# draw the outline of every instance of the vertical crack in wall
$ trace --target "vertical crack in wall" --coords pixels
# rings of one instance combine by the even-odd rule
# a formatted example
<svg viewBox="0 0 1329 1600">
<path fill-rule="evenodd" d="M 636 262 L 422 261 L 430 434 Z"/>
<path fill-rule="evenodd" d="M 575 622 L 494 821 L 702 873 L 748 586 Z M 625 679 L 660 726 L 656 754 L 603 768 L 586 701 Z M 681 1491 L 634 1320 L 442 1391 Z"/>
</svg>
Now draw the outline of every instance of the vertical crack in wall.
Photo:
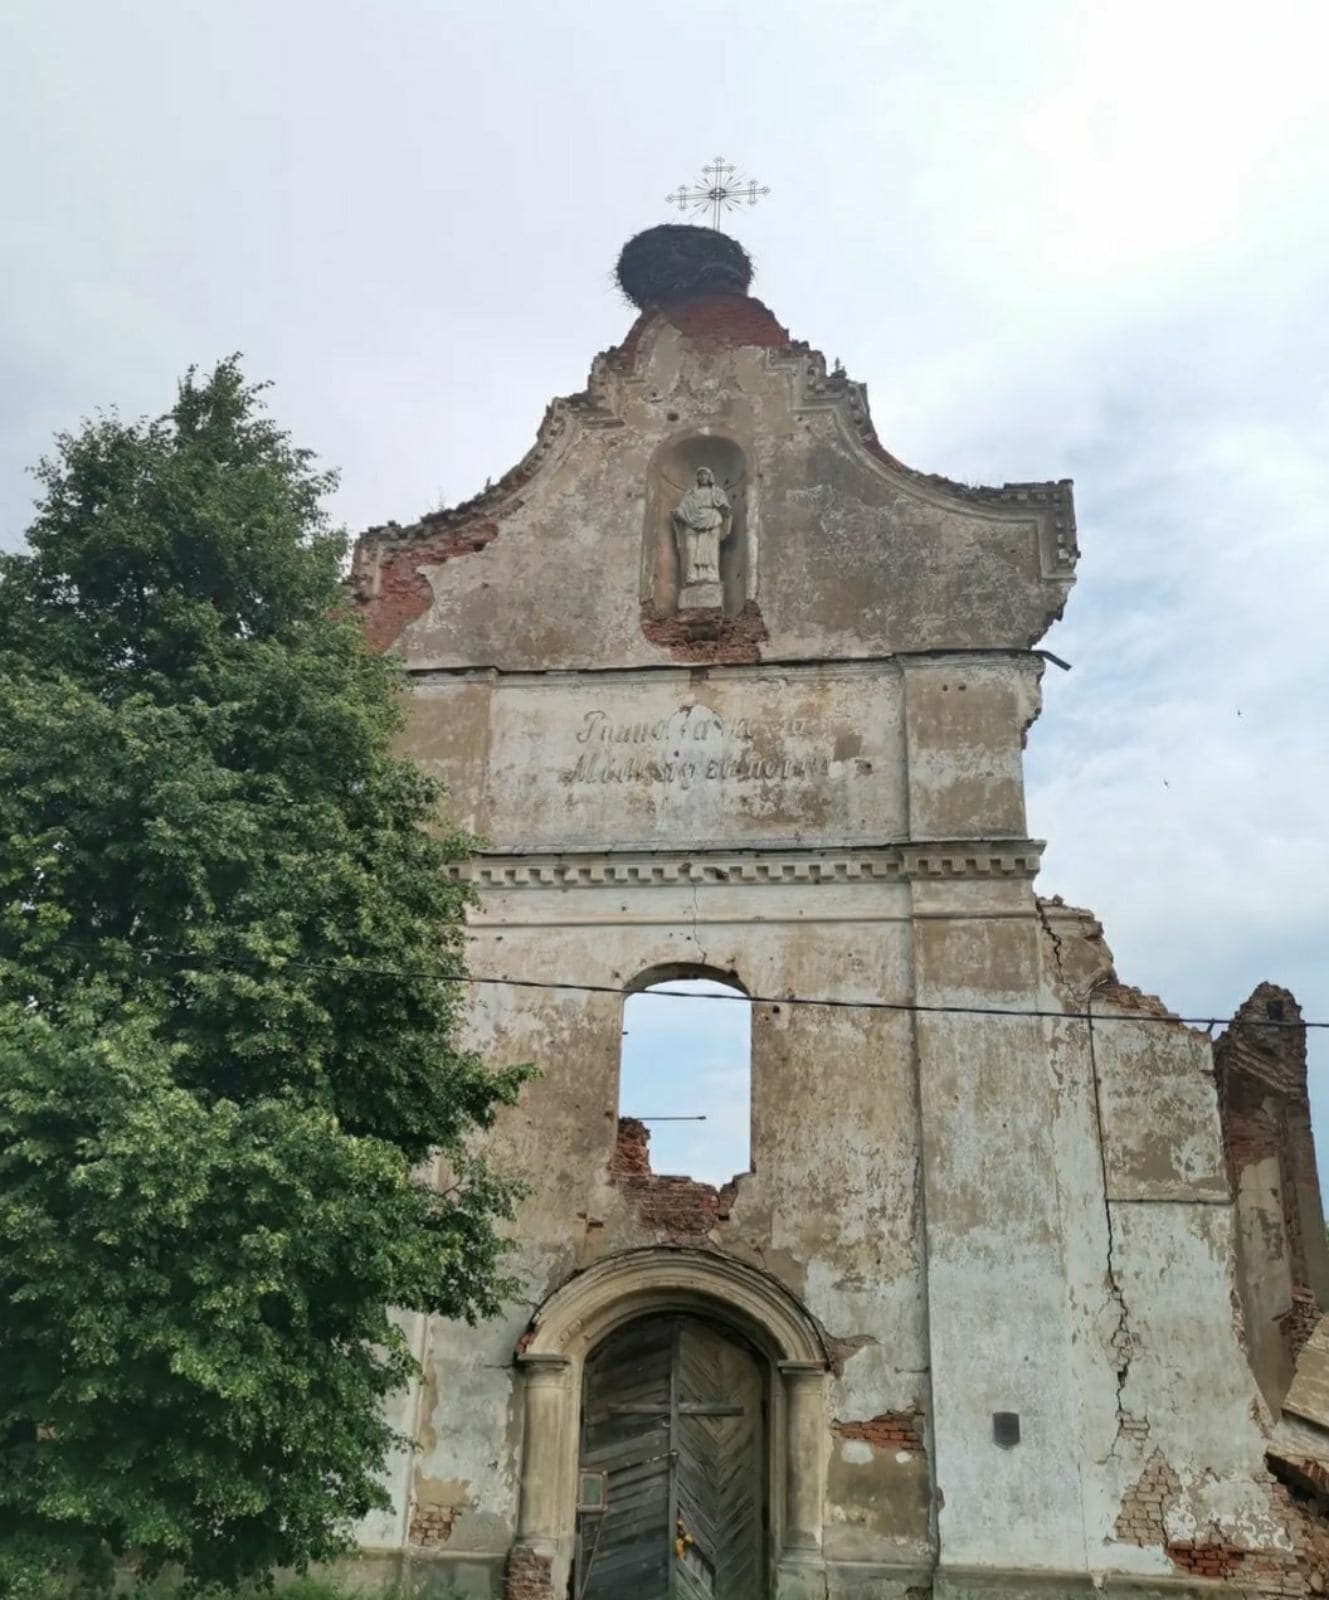
<svg viewBox="0 0 1329 1600">
<path fill-rule="evenodd" d="M 1114 1455 L 1132 1419 L 1125 1405 L 1125 1392 L 1133 1352 L 1128 1309 L 1118 1276 L 1115 1230 L 1110 1197 L 1093 1014 L 1093 993 L 1086 999 L 1089 1053 L 1103 1197 L 1107 1244 L 1106 1274 L 1109 1295 L 1116 1308 L 1116 1323 L 1109 1342 L 1116 1362 L 1115 1387 L 1116 1432 L 1108 1455 Z"/>
<path fill-rule="evenodd" d="M 699 956 L 700 962 L 704 965 L 709 965 L 707 954 L 700 941 L 699 930 L 699 915 L 698 880 L 694 874 L 691 881 L 692 897 L 692 939 Z"/>
<path fill-rule="evenodd" d="M 1055 968 L 1057 987 L 1062 996 L 1074 997 L 1075 987 L 1069 980 L 1063 960 L 1063 943 L 1048 914 L 1050 906 L 1064 904 L 1059 897 L 1046 899 L 1034 894 L 1036 912 Z M 1065 1074 L 1059 1064 L 1057 1042 L 1052 1031 L 1059 1025 L 1046 1023 L 1041 1025 L 1047 1061 L 1054 1083 L 1054 1122 L 1059 1115 L 1060 1103 L 1065 1092 Z M 1085 1569 L 1089 1570 L 1092 1564 L 1089 1547 L 1088 1520 L 1084 1512 L 1087 1504 L 1083 1451 L 1078 1447 L 1074 1452 L 1077 1493 L 1081 1511 L 1080 1522 L 1081 1548 Z M 1063 1240 L 1070 1224 L 1059 1162 L 1054 1157 L 1052 1176 Z M 1068 1362 L 1068 1375 L 1073 1386 L 1077 1382 L 1073 1357 Z M 1117 1399 L 1119 1413 L 1122 1400 L 1120 1374 Z M 1122 1309 L 1118 1293 L 1118 1312 Z M 1056 1149 L 1056 1132 L 1052 1136 Z M 1106 1202 L 1106 1178 L 1104 1173 L 1105 1197 Z"/>
<path fill-rule="evenodd" d="M 1035 894 L 1034 903 L 1038 917 L 1044 932 L 1052 948 L 1053 959 L 1059 979 L 1063 986 L 1067 983 L 1062 960 L 1062 942 L 1060 936 L 1055 932 L 1047 913 L 1048 901 Z"/>
</svg>

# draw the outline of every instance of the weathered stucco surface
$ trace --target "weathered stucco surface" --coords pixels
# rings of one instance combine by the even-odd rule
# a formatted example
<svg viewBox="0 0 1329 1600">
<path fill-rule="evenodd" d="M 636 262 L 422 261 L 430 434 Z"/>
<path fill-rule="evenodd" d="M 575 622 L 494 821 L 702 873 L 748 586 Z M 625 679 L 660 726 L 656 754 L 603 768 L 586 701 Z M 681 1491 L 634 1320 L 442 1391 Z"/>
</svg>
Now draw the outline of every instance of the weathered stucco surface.
<svg viewBox="0 0 1329 1600">
<path fill-rule="evenodd" d="M 589 988 L 476 987 L 467 1027 L 494 1064 L 533 1060 L 542 1071 L 493 1134 L 493 1158 L 530 1185 L 513 1234 L 521 1298 L 486 1326 L 418 1328 L 426 1383 L 401 1403 L 420 1450 L 393 1470 L 397 1512 L 363 1530 L 366 1546 L 406 1550 L 413 1581 L 525 1598 L 565 1593 L 572 1554 L 581 1360 L 614 1319 L 691 1307 L 740 1329 L 768 1366 L 770 1592 L 795 1597 L 1024 1593 L 1241 1581 L 1268 1592 L 1320 1592 L 1319 1512 L 1265 1462 L 1280 1405 L 1327 1282 L 1294 1033 L 1238 1029 L 1214 1046 L 1117 978 L 1093 917 L 1033 894 L 1041 846 L 1025 837 L 1022 743 L 1039 706 L 1043 662 L 1031 649 L 1066 600 L 1076 548 L 1067 484 L 966 489 L 904 469 L 876 443 L 862 391 L 788 336 L 760 304 L 735 294 L 644 314 L 621 347 L 597 359 L 587 393 L 553 405 L 531 457 L 479 502 L 362 539 L 355 574 L 367 630 L 413 674 L 406 750 L 446 783 L 450 818 L 479 833 L 471 970 Z M 623 997 L 616 992 L 682 970 L 731 977 L 752 995 L 752 1169 L 720 1191 L 650 1173 L 644 1129 L 616 1116 Z M 667 528 L 680 481 L 695 462 L 727 473 L 737 532 L 720 608 L 681 616 Z M 792 1005 L 797 996 L 896 1003 L 900 1010 Z"/>
<path fill-rule="evenodd" d="M 743 598 L 750 595 L 765 627 L 759 654 L 767 660 L 878 658 L 897 651 L 1031 646 L 1060 611 L 1070 586 L 1075 549 L 1069 485 L 1037 484 L 978 491 L 909 471 L 882 450 L 870 428 L 864 392 L 839 374 L 827 375 L 822 356 L 790 341 L 772 318 L 752 318 L 742 297 L 716 296 L 716 318 L 699 337 L 680 311 L 645 313 L 623 344 L 595 361 L 587 392 L 552 405 L 531 456 L 479 501 L 405 527 L 374 529 L 360 541 L 356 575 L 373 637 L 417 668 L 489 666 L 534 671 L 651 665 L 671 657 L 642 627 L 642 608 L 652 609 L 662 506 L 681 485 L 667 478 L 682 441 L 726 441 L 743 459 L 747 530 Z"/>
<path fill-rule="evenodd" d="M 832 844 L 902 838 L 904 830 L 902 673 L 852 663 L 769 668 L 676 668 L 576 675 L 492 672 L 481 677 L 430 674 L 420 683 L 411 709 L 421 762 L 448 782 L 453 815 L 488 838 L 519 841 L 523 850 L 577 850 L 589 839 L 613 842 L 614 849 L 653 848 L 671 839 L 701 846 L 818 842 Z M 464 727 L 469 748 L 456 748 Z"/>
</svg>

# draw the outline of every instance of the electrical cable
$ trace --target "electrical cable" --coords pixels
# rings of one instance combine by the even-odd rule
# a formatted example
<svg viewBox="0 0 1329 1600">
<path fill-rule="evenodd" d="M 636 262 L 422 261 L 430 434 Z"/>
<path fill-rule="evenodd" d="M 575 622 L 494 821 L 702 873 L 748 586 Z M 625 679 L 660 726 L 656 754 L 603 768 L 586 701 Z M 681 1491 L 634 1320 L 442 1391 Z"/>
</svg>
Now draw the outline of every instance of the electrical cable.
<svg viewBox="0 0 1329 1600">
<path fill-rule="evenodd" d="M 879 999 L 750 994 L 736 990 L 728 993 L 704 993 L 656 988 L 649 992 L 682 998 L 778 1006 L 782 1005 L 923 1014 L 964 1015 L 1071 1021 L 1159 1023 L 1204 1028 L 1234 1025 L 1238 1016 L 1186 1016 L 1145 1012 L 1113 1013 L 899 1001 Z M 279 963 L 282 969 L 325 971 L 344 975 L 432 980 L 447 983 L 625 996 L 647 991 L 640 988 L 559 980 L 447 972 L 426 968 L 404 968 L 356 963 L 315 962 L 293 959 Z M 1304 1030 L 1329 1028 L 1329 1021 L 1290 1021 L 1283 1019 L 1245 1019 L 1262 1027 Z M 228 965 L 245 966 L 240 958 L 217 956 L 212 959 Z"/>
</svg>

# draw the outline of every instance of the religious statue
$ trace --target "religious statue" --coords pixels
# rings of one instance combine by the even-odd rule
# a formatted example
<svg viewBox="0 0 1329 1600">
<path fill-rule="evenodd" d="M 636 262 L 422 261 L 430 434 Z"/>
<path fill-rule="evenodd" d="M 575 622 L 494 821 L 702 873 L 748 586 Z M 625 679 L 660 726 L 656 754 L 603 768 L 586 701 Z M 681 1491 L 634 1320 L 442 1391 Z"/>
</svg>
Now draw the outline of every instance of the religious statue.
<svg viewBox="0 0 1329 1600">
<path fill-rule="evenodd" d="M 686 491 L 672 514 L 672 522 L 680 553 L 682 586 L 685 591 L 695 585 L 720 585 L 719 561 L 721 544 L 732 534 L 732 515 L 729 501 L 708 467 L 697 468 L 695 486 Z"/>
</svg>

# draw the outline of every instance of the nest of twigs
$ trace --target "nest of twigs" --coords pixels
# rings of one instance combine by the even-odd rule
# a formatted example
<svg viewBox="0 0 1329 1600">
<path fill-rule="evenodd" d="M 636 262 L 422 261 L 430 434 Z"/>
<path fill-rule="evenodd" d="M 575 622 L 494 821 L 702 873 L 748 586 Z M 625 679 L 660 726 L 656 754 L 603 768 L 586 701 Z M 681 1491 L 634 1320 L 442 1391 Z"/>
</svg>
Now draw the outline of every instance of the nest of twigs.
<svg viewBox="0 0 1329 1600">
<path fill-rule="evenodd" d="M 664 224 L 646 230 L 630 239 L 621 251 L 616 270 L 617 283 L 628 299 L 640 308 L 673 302 L 704 294 L 723 293 L 746 294 L 753 273 L 752 263 L 745 249 L 735 239 L 712 229 L 683 224 Z"/>
</svg>

